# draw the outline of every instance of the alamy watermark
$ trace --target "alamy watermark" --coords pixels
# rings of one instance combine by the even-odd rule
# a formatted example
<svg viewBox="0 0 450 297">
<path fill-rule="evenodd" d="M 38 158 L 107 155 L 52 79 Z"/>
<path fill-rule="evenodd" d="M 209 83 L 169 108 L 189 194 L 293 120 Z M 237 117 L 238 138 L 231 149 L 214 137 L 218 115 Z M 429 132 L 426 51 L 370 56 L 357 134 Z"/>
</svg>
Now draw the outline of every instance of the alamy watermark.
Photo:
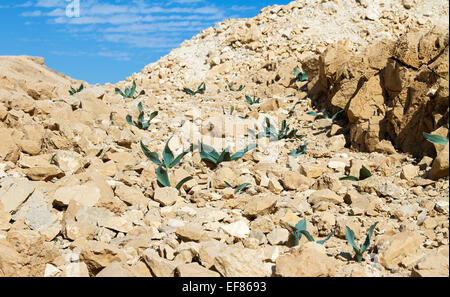
<svg viewBox="0 0 450 297">
<path fill-rule="evenodd" d="M 66 2 L 70 2 L 69 3 L 66 7 L 66 16 L 70 18 L 80 17 L 80 0 L 65 0 Z"/>
</svg>

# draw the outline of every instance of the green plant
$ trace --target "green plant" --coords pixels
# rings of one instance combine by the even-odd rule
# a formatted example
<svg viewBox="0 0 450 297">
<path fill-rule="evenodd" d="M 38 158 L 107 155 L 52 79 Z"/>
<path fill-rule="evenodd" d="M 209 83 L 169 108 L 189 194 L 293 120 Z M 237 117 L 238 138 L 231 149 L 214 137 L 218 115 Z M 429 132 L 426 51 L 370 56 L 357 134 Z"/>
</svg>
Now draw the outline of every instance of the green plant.
<svg viewBox="0 0 450 297">
<path fill-rule="evenodd" d="M 234 109 L 234 106 L 231 106 L 230 109 L 230 115 L 232 115 L 234 111 L 235 107 Z M 224 108 L 222 105 L 223 114 L 226 115 L 226 113 Z"/>
<path fill-rule="evenodd" d="M 145 91 L 143 90 L 136 96 L 134 96 L 134 95 L 136 91 L 136 84 L 134 80 L 131 88 L 126 87 L 123 93 L 119 88 L 115 88 L 115 93 L 118 94 L 122 95 L 122 96 L 124 99 L 129 98 L 135 99 L 140 96 L 145 94 Z"/>
<path fill-rule="evenodd" d="M 293 69 L 295 78 L 294 80 L 297 82 L 301 82 L 309 80 L 308 79 L 308 74 L 307 76 L 306 72 L 301 72 L 296 68 Z"/>
<path fill-rule="evenodd" d="M 289 225 L 293 230 L 291 233 L 293 236 L 295 240 L 295 245 L 298 245 L 302 235 L 305 235 L 307 239 L 311 242 L 314 242 L 315 240 L 306 229 L 306 220 L 304 219 L 298 222 L 295 227 L 290 225 Z M 317 241 L 315 242 L 319 244 L 324 244 L 333 234 L 333 232 L 330 232 L 325 239 Z"/>
<path fill-rule="evenodd" d="M 227 148 L 220 154 L 212 147 L 201 143 L 200 146 L 200 155 L 201 159 L 214 164 L 214 165 L 218 165 L 222 162 L 233 161 L 243 157 L 245 153 L 254 148 L 258 145 L 256 144 L 251 144 L 242 150 L 235 153 L 231 155 L 229 151 L 229 148 Z"/>
<path fill-rule="evenodd" d="M 364 166 L 362 166 L 359 172 L 359 179 L 358 177 L 352 176 L 341 177 L 340 180 L 344 180 L 359 181 L 364 180 L 372 176 L 371 172 Z"/>
<path fill-rule="evenodd" d="M 190 89 L 185 87 L 183 90 L 186 94 L 193 96 L 199 93 L 200 94 L 204 94 L 205 90 L 206 90 L 206 86 L 204 82 L 202 82 L 197 88 L 197 90 L 195 92 Z"/>
<path fill-rule="evenodd" d="M 53 154 L 50 160 L 50 164 L 53 165 L 55 164 L 55 160 L 54 160 L 56 156 L 56 154 Z"/>
<path fill-rule="evenodd" d="M 144 114 L 142 106 L 142 105 L 141 101 L 137 106 L 139 113 L 138 119 L 137 122 L 132 121 L 132 119 L 131 115 L 127 115 L 126 118 L 126 122 L 127 120 L 128 124 L 132 125 L 140 129 L 145 130 L 149 128 L 151 120 L 158 115 L 158 111 L 156 111 L 149 115 L 149 119 L 145 124 L 144 121 Z"/>
<path fill-rule="evenodd" d="M 434 144 L 438 144 L 445 145 L 449 142 L 449 139 L 445 137 L 439 136 L 441 135 L 430 134 L 423 132 L 423 136 L 427 139 L 426 140 Z"/>
<path fill-rule="evenodd" d="M 71 85 L 70 89 L 71 87 L 71 90 L 69 90 L 69 94 L 71 95 L 75 95 L 73 94 L 78 93 L 82 91 L 84 87 L 82 83 L 78 89 L 74 89 Z"/>
<path fill-rule="evenodd" d="M 141 148 L 144 153 L 150 161 L 151 161 L 157 165 L 165 167 L 167 169 L 169 169 L 175 166 L 180 163 L 182 158 L 192 150 L 193 146 L 191 145 L 190 149 L 182 153 L 175 158 L 173 154 L 168 145 L 168 144 L 173 136 L 169 138 L 169 139 L 166 143 L 165 147 L 162 154 L 162 161 L 160 161 L 160 160 L 157 153 L 156 152 L 152 152 L 144 145 L 142 141 L 140 141 Z"/>
<path fill-rule="evenodd" d="M 293 115 L 294 114 L 295 108 L 297 105 L 301 103 L 301 101 L 298 102 L 294 104 L 294 105 L 290 110 L 288 114 L 289 117 Z"/>
<path fill-rule="evenodd" d="M 233 91 L 242 91 L 245 87 L 244 85 L 240 85 L 238 89 L 236 90 L 233 88 L 233 86 L 229 84 L 228 86 L 229 90 Z"/>
<path fill-rule="evenodd" d="M 306 136 L 304 135 L 298 135 L 296 134 L 298 130 L 296 129 L 292 129 L 292 131 L 286 123 L 286 120 L 283 120 L 282 123 L 280 130 L 277 132 L 275 127 L 270 123 L 270 119 L 266 117 L 265 120 L 264 132 L 259 133 L 257 137 L 266 137 L 270 139 L 270 141 L 274 141 L 283 139 L 294 138 L 301 139 Z M 253 133 L 253 131 L 249 129 L 249 133 Z"/>
<path fill-rule="evenodd" d="M 165 187 L 171 187 L 171 186 L 167 172 L 162 167 L 164 166 L 160 165 L 156 170 L 157 180 L 159 183 L 161 185 Z M 182 185 L 190 180 L 194 179 L 193 178 L 192 176 L 188 176 L 181 180 L 175 187 L 175 188 L 179 190 L 182 186 Z"/>
<path fill-rule="evenodd" d="M 260 98 L 256 98 L 256 96 L 253 96 L 253 100 L 250 96 L 246 95 L 245 96 L 246 102 L 250 105 L 259 104 L 260 102 Z"/>
<path fill-rule="evenodd" d="M 287 155 L 297 157 L 305 153 L 306 153 L 306 148 L 307 150 L 308 143 L 306 142 L 305 144 L 301 145 L 296 149 L 293 150 Z"/>
<path fill-rule="evenodd" d="M 346 239 L 348 243 L 352 246 L 356 254 L 356 258 L 358 263 L 361 263 L 363 254 L 367 249 L 370 245 L 370 240 L 375 227 L 376 226 L 378 222 L 375 223 L 369 228 L 369 232 L 363 244 L 360 248 L 356 245 L 354 232 L 347 226 L 346 227 Z"/>
<path fill-rule="evenodd" d="M 317 116 L 319 116 L 321 118 L 326 119 L 330 118 L 325 109 L 323 109 L 318 113 L 314 111 L 307 112 L 308 115 Z M 340 110 L 331 117 L 331 120 L 334 121 L 340 113 L 344 112 L 344 110 Z"/>
<path fill-rule="evenodd" d="M 251 184 L 249 183 L 244 183 L 234 188 L 228 183 L 225 180 L 224 184 L 225 182 L 226 187 L 234 189 L 234 194 L 235 194 L 244 189 L 249 185 Z"/>
</svg>

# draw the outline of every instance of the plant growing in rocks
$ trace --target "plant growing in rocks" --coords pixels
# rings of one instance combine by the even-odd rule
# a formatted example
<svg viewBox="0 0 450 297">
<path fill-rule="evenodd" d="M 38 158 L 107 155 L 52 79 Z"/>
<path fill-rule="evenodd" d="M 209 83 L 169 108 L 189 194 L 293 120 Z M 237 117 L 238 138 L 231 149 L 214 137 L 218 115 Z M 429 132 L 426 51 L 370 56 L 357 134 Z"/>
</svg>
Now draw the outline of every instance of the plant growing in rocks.
<svg viewBox="0 0 450 297">
<path fill-rule="evenodd" d="M 293 79 L 297 82 L 301 82 L 309 80 L 308 79 L 308 75 L 304 72 L 299 71 L 299 69 L 295 68 L 293 69 L 295 78 Z"/>
<path fill-rule="evenodd" d="M 292 116 L 294 113 L 296 106 L 302 102 L 300 101 L 296 103 L 295 103 L 293 107 L 289 110 L 288 117 Z"/>
<path fill-rule="evenodd" d="M 254 148 L 258 145 L 256 144 L 251 144 L 242 150 L 239 151 L 233 154 L 230 154 L 229 149 L 230 148 L 226 148 L 223 152 L 219 154 L 213 147 L 201 143 L 200 146 L 200 155 L 201 159 L 207 162 L 209 162 L 215 165 L 216 166 L 221 163 L 223 162 L 232 161 L 239 159 L 243 157 L 245 153 Z"/>
<path fill-rule="evenodd" d="M 370 245 L 370 240 L 373 232 L 378 222 L 374 223 L 369 229 L 369 232 L 362 246 L 358 247 L 355 242 L 355 236 L 353 231 L 347 226 L 346 227 L 346 239 L 348 243 L 352 246 L 356 254 L 356 258 L 358 263 L 361 263 L 363 254 L 368 248 Z"/>
<path fill-rule="evenodd" d="M 283 139 L 287 139 L 292 138 L 297 139 L 301 139 L 305 137 L 305 135 L 297 135 L 297 129 L 290 129 L 289 125 L 286 124 L 286 120 L 283 120 L 282 123 L 280 130 L 277 132 L 275 127 L 270 123 L 270 119 L 266 117 L 265 120 L 265 125 L 263 126 L 264 132 L 259 133 L 257 137 L 266 137 L 270 139 L 270 141 L 275 141 Z M 253 131 L 249 129 L 249 132 L 254 134 L 254 132 Z"/>
<path fill-rule="evenodd" d="M 306 229 L 306 220 L 304 219 L 298 222 L 295 227 L 290 225 L 290 227 L 294 230 L 291 232 L 295 240 L 295 245 L 298 245 L 302 235 L 305 235 L 307 239 L 311 242 L 314 242 L 315 240 Z M 333 234 L 333 232 L 330 232 L 325 239 L 317 241 L 315 242 L 319 244 L 324 244 Z"/>
<path fill-rule="evenodd" d="M 430 134 L 423 132 L 423 136 L 424 136 L 426 140 L 434 144 L 438 144 L 445 145 L 449 142 L 449 139 L 445 137 L 439 136 L 441 135 Z"/>
<path fill-rule="evenodd" d="M 245 87 L 244 85 L 240 85 L 238 89 L 234 89 L 232 85 L 228 85 L 228 87 L 230 91 L 234 91 L 238 92 L 243 90 Z"/>
<path fill-rule="evenodd" d="M 75 95 L 73 94 L 81 92 L 84 88 L 83 84 L 82 83 L 78 89 L 74 89 L 71 85 L 69 92 L 70 95 Z"/>
<path fill-rule="evenodd" d="M 291 156 L 297 157 L 305 153 L 307 148 L 308 144 L 307 142 L 301 145 L 297 148 L 291 151 L 288 155 Z"/>
<path fill-rule="evenodd" d="M 140 96 L 145 94 L 145 91 L 143 90 L 136 96 L 134 96 L 134 95 L 136 91 L 136 84 L 134 80 L 131 88 L 126 87 L 123 93 L 119 88 L 115 88 L 115 93 L 118 94 L 122 95 L 124 99 L 130 98 L 135 99 L 139 97 Z"/>
<path fill-rule="evenodd" d="M 225 180 L 224 184 L 225 182 L 226 187 L 234 189 L 234 194 L 236 194 L 240 191 L 244 189 L 249 185 L 251 184 L 249 183 L 244 183 L 238 186 L 237 186 L 234 188 L 227 182 Z"/>
<path fill-rule="evenodd" d="M 256 98 L 256 96 L 253 96 L 253 100 L 250 96 L 246 95 L 245 96 L 246 102 L 250 105 L 259 104 L 260 102 L 260 98 Z"/>
<path fill-rule="evenodd" d="M 307 112 L 308 115 L 317 116 L 319 116 L 319 118 L 327 119 L 330 118 L 328 114 L 325 109 L 323 109 L 318 113 L 314 111 Z M 338 115 L 344 111 L 345 110 L 341 110 L 339 111 L 333 115 L 331 117 L 332 122 L 334 122 Z"/>
<path fill-rule="evenodd" d="M 147 122 L 144 122 L 144 114 L 142 106 L 142 105 L 141 101 L 137 106 L 139 113 L 138 119 L 137 121 L 133 121 L 131 115 L 127 115 L 126 118 L 127 123 L 140 129 L 145 130 L 149 128 L 151 120 L 158 115 L 158 111 L 156 111 L 150 114 Z"/>
<path fill-rule="evenodd" d="M 197 94 L 204 94 L 205 90 L 206 90 L 206 86 L 204 82 L 203 82 L 198 86 L 196 91 L 194 91 L 190 89 L 185 87 L 183 90 L 186 94 L 193 96 Z"/>
<path fill-rule="evenodd" d="M 359 177 L 351 176 L 341 177 L 340 180 L 344 180 L 359 181 L 366 179 L 372 176 L 371 172 L 364 166 L 362 166 L 359 173 Z"/>
<path fill-rule="evenodd" d="M 149 160 L 158 165 L 161 166 L 165 167 L 167 169 L 173 168 L 175 166 L 180 163 L 182 158 L 192 150 L 193 146 L 191 145 L 190 149 L 181 153 L 181 154 L 176 157 L 175 157 L 173 153 L 170 149 L 168 145 L 168 144 L 173 136 L 169 138 L 169 139 L 166 143 L 165 147 L 162 153 L 162 162 L 159 158 L 157 153 L 156 152 L 152 152 L 144 145 L 142 141 L 140 142 L 141 148 L 142 150 Z"/>
<path fill-rule="evenodd" d="M 157 179 L 158 183 L 164 187 L 171 187 L 171 186 L 168 175 L 166 170 L 163 169 L 163 165 L 159 165 L 156 171 Z M 192 176 L 188 176 L 181 180 L 175 187 L 178 191 L 181 188 L 183 184 L 193 179 L 193 177 Z"/>
<path fill-rule="evenodd" d="M 232 115 L 235 109 L 233 105 L 232 107 L 231 105 L 229 115 Z M 222 110 L 224 115 L 226 115 L 226 112 L 224 107 L 222 105 Z"/>
</svg>

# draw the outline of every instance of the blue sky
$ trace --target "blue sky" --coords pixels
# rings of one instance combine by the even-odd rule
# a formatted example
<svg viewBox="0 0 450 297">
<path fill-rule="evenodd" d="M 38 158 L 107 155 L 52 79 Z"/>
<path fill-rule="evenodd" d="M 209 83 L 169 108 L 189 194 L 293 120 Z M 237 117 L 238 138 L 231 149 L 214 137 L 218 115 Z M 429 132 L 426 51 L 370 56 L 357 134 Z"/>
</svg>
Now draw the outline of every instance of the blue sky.
<svg viewBox="0 0 450 297">
<path fill-rule="evenodd" d="M 215 0 L 168 0 L 164 1 L 152 0 L 32 0 L 0 0 L 0 32 L 2 39 L 0 46 L 0 55 L 27 55 L 44 57 L 48 67 L 77 79 L 84 80 L 91 84 L 109 82 L 113 83 L 123 80 L 134 72 L 140 72 L 143 67 L 169 53 L 171 49 L 179 46 L 184 40 L 189 39 L 204 29 L 229 18 L 244 18 L 256 16 L 263 7 L 276 4 L 288 4 L 292 0 L 248 0 L 244 1 L 234 0 L 223 1 Z M 81 7 L 77 11 L 77 1 Z"/>
</svg>

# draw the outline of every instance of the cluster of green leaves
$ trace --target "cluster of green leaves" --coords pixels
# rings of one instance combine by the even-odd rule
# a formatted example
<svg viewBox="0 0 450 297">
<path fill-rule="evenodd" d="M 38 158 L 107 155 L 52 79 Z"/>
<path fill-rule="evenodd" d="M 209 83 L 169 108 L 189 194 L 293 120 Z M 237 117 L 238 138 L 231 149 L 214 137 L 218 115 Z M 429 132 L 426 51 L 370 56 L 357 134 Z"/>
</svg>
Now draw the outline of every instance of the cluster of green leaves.
<svg viewBox="0 0 450 297">
<path fill-rule="evenodd" d="M 73 94 L 81 92 L 84 88 L 83 84 L 82 83 L 78 89 L 74 89 L 71 85 L 69 92 L 70 95 L 75 95 Z"/>
<path fill-rule="evenodd" d="M 295 78 L 294 80 L 297 82 L 301 82 L 309 80 L 308 79 L 308 75 L 304 72 L 299 71 L 299 69 L 295 68 L 293 69 Z"/>
<path fill-rule="evenodd" d="M 378 222 L 374 223 L 369 229 L 369 232 L 362 246 L 358 247 L 355 242 L 355 235 L 353 231 L 347 226 L 346 227 L 346 239 L 348 243 L 352 246 L 356 254 L 356 258 L 358 263 L 361 263 L 363 254 L 367 249 L 370 245 L 370 240 L 375 227 L 376 226 Z"/>
<path fill-rule="evenodd" d="M 128 124 L 132 125 L 140 129 L 145 130 L 149 128 L 151 120 L 158 115 L 158 111 L 156 111 L 150 114 L 149 117 L 148 121 L 144 123 L 144 114 L 142 106 L 142 105 L 141 101 L 137 106 L 139 113 L 138 119 L 137 122 L 133 121 L 132 122 L 132 117 L 131 115 L 127 115 L 126 118 L 126 122 L 127 120 Z"/>
<path fill-rule="evenodd" d="M 145 91 L 143 90 L 136 96 L 134 96 L 134 95 L 136 91 L 136 84 L 134 80 L 131 88 L 126 87 L 123 93 L 119 88 L 115 88 L 115 93 L 118 94 L 122 95 L 122 96 L 124 99 L 129 98 L 135 99 L 139 97 L 140 96 L 145 94 Z"/>
<path fill-rule="evenodd" d="M 359 181 L 364 180 L 372 176 L 371 172 L 364 166 L 362 166 L 359 173 L 359 177 L 352 176 L 348 176 L 340 178 L 340 180 L 344 180 Z"/>
<path fill-rule="evenodd" d="M 156 173 L 157 175 L 157 180 L 159 183 L 161 185 L 165 187 L 171 187 L 170 181 L 166 170 L 163 169 L 160 165 L 157 169 Z M 178 183 L 175 187 L 179 191 L 183 184 L 193 179 L 193 177 L 191 176 L 187 176 Z"/>
<path fill-rule="evenodd" d="M 180 163 L 182 158 L 192 150 L 193 146 L 191 145 L 190 149 L 181 153 L 181 154 L 176 157 L 175 157 L 173 153 L 170 149 L 168 145 L 170 141 L 173 136 L 169 138 L 169 139 L 166 143 L 165 147 L 162 153 L 162 161 L 160 160 L 158 155 L 156 152 L 152 152 L 144 145 L 142 141 L 140 142 L 141 148 L 144 153 L 150 161 L 151 161 L 157 165 L 165 167 L 167 169 L 173 168 L 175 166 Z"/>
<path fill-rule="evenodd" d="M 323 109 L 318 113 L 314 111 L 307 112 L 308 115 L 315 116 L 319 116 L 319 118 L 327 119 L 330 118 L 325 109 Z M 331 116 L 331 120 L 334 121 L 340 113 L 344 112 L 344 110 L 343 110 L 338 111 L 338 112 Z"/>
<path fill-rule="evenodd" d="M 160 160 L 158 155 L 156 152 L 152 152 L 144 145 L 142 141 L 140 143 L 142 150 L 149 160 L 158 165 L 159 165 L 156 171 L 157 180 L 161 186 L 167 187 L 171 186 L 167 172 L 163 167 L 167 169 L 173 168 L 175 166 L 180 163 L 182 158 L 188 153 L 192 150 L 193 146 L 191 145 L 190 149 L 186 151 L 175 157 L 173 153 L 169 148 L 168 144 L 173 136 L 172 135 L 166 143 L 165 147 L 162 154 L 162 161 Z M 175 188 L 180 189 L 183 184 L 193 178 L 192 176 L 188 176 L 180 181 Z"/>
<path fill-rule="evenodd" d="M 238 89 L 236 90 L 234 89 L 232 85 L 229 84 L 228 87 L 230 91 L 238 91 L 236 92 L 242 91 L 245 87 L 244 85 L 240 85 Z"/>
<path fill-rule="evenodd" d="M 229 115 L 232 115 L 235 109 L 234 106 L 232 106 L 230 107 L 230 111 Z M 223 106 L 222 105 L 222 110 L 224 115 L 226 115 L 226 112 Z"/>
<path fill-rule="evenodd" d="M 270 119 L 266 117 L 265 120 L 265 125 L 263 125 L 264 132 L 260 132 L 258 135 L 258 139 L 260 137 L 266 137 L 270 139 L 270 141 L 274 141 L 278 140 L 292 138 L 301 139 L 306 136 L 304 135 L 297 135 L 297 129 L 290 129 L 289 125 L 286 124 L 286 120 L 283 120 L 282 123 L 280 130 L 277 132 L 276 128 L 270 123 Z M 250 133 L 255 133 L 251 130 L 249 130 Z"/>
<path fill-rule="evenodd" d="M 184 88 L 183 91 L 187 94 L 193 96 L 197 94 L 204 94 L 205 90 L 206 90 L 206 86 L 204 82 L 202 82 L 197 88 L 197 90 L 195 92 L 192 90 L 188 88 Z"/>
<path fill-rule="evenodd" d="M 445 137 L 439 136 L 441 135 L 430 134 L 423 132 L 423 136 L 424 136 L 426 140 L 434 144 L 438 144 L 445 145 L 449 142 L 449 139 Z"/>
<path fill-rule="evenodd" d="M 230 188 L 234 189 L 234 194 L 235 194 L 244 189 L 249 185 L 251 184 L 249 183 L 244 183 L 234 188 L 227 182 L 226 181 L 224 182 L 227 187 Z"/>
<path fill-rule="evenodd" d="M 253 100 L 250 96 L 246 95 L 245 96 L 246 102 L 250 105 L 259 104 L 260 102 L 260 98 L 256 98 L 256 96 L 253 97 Z"/>
<path fill-rule="evenodd" d="M 245 153 L 254 148 L 258 145 L 257 144 L 253 144 L 249 145 L 245 148 L 244 149 L 233 154 L 230 154 L 229 149 L 230 148 L 226 148 L 223 152 L 219 154 L 213 147 L 201 143 L 200 146 L 200 156 L 202 160 L 209 162 L 215 165 L 217 165 L 223 162 L 233 161 L 243 157 Z"/>
<path fill-rule="evenodd" d="M 311 242 L 312 242 L 316 241 L 314 239 L 306 229 L 306 220 L 304 219 L 298 222 L 295 227 L 290 225 L 290 226 L 293 230 L 291 233 L 293 236 L 295 240 L 295 245 L 298 245 L 302 235 L 305 235 L 307 239 Z M 315 242 L 319 244 L 324 244 L 333 234 L 333 232 L 330 232 L 325 239 L 317 241 Z"/>
<path fill-rule="evenodd" d="M 305 153 L 306 153 L 306 149 L 307 149 L 308 144 L 307 142 L 302 145 L 301 145 L 296 149 L 293 150 L 287 155 L 297 157 Z"/>
</svg>

